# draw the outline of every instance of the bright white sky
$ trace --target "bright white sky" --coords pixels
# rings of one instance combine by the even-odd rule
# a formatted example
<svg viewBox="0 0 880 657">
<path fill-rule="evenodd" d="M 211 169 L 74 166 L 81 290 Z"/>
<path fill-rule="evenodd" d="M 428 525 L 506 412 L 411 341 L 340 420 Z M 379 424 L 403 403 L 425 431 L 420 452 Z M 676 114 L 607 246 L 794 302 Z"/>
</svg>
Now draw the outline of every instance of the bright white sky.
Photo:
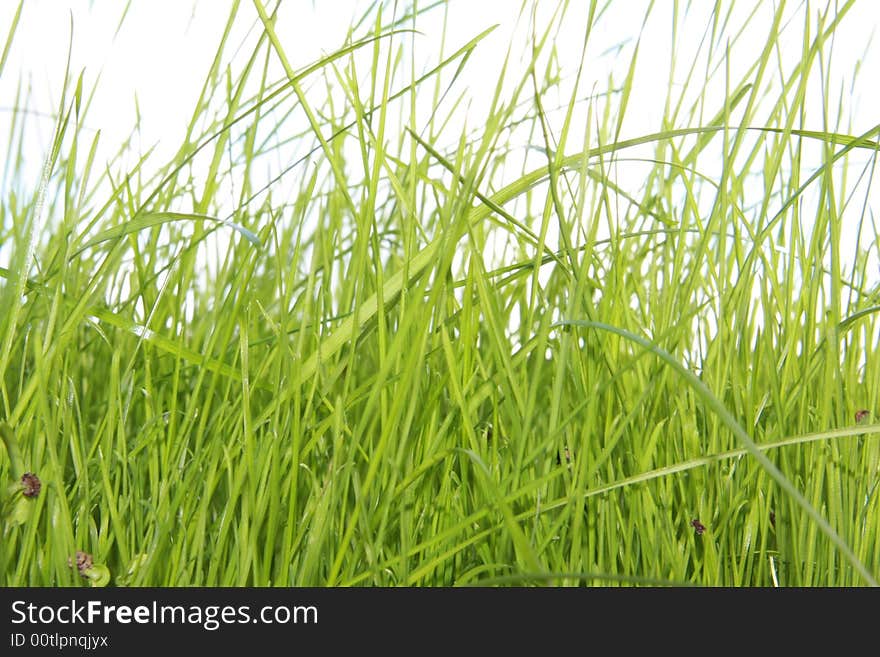
<svg viewBox="0 0 880 657">
<path fill-rule="evenodd" d="M 126 3 L 107 0 L 26 0 L 17 34 L 0 80 L 0 155 L 7 151 L 9 111 L 21 79 L 32 87 L 31 109 L 49 114 L 57 107 L 73 22 L 73 76 L 84 68 L 87 89 L 100 77 L 87 125 L 101 130 L 104 162 L 131 133 L 136 114 L 135 95 L 141 119 L 140 146 L 143 150 L 158 143 L 158 160 L 171 156 L 180 141 L 229 14 L 231 0 L 134 0 L 118 34 L 116 30 Z M 641 25 L 648 2 L 615 0 L 592 36 L 583 89 L 605 90 L 613 72 L 616 85 L 623 78 L 633 43 L 642 31 L 639 66 L 622 139 L 657 131 L 669 82 L 672 7 L 694 4 L 693 15 L 685 21 L 678 43 L 681 55 L 675 65 L 674 85 L 682 82 L 691 63 L 688 53 L 696 50 L 711 2 L 683 3 L 658 0 L 647 24 Z M 502 23 L 470 60 L 458 89 L 467 91 L 474 101 L 461 120 L 477 123 L 498 79 L 501 63 L 515 28 L 521 2 L 514 0 L 451 0 L 446 39 L 447 54 L 492 24 Z M 849 108 L 853 134 L 867 130 L 880 120 L 876 72 L 880 70 L 880 47 L 867 48 L 880 24 L 880 3 L 857 1 L 838 33 L 832 62 L 836 77 L 832 89 L 853 90 Z M 348 28 L 371 3 L 356 0 L 310 1 L 289 0 L 283 4 L 276 27 L 295 68 L 305 65 L 343 44 Z M 576 67 L 581 50 L 584 2 L 574 2 L 556 42 L 561 64 Z M 443 12 L 434 10 L 435 24 L 427 17 L 420 19 L 416 66 L 437 62 Z M 734 80 L 737 65 L 751 63 L 764 44 L 765 22 L 758 21 L 737 43 L 730 63 Z M 259 22 L 251 2 L 243 1 L 232 41 L 252 43 Z M 786 27 L 781 56 L 791 61 L 800 57 L 803 29 L 802 18 Z M 37 176 L 51 132 L 51 120 L 39 122 L 40 136 L 28 147 Z M 18 2 L 0 0 L 0 39 L 4 39 Z M 769 17 L 777 3 L 738 3 L 739 10 L 750 11 L 756 6 Z M 553 12 L 559 3 L 545 0 L 538 5 L 540 12 Z M 816 3 L 810 5 L 812 17 L 825 8 Z M 790 11 L 793 15 L 801 5 L 792 1 Z M 615 45 L 623 44 L 623 54 L 615 55 Z M 812 115 L 819 122 L 821 109 Z M 579 144 L 576 135 L 568 143 Z M 364 25 L 357 34 L 369 31 Z"/>
<path fill-rule="evenodd" d="M 90 122 L 100 126 L 107 141 L 117 143 L 131 134 L 137 94 L 145 142 L 162 141 L 173 143 L 175 135 L 181 134 L 214 54 L 232 3 L 228 0 L 134 0 L 118 35 L 116 30 L 126 3 L 107 0 L 26 0 L 14 45 L 0 80 L 0 112 L 8 113 L 20 75 L 32 85 L 37 106 L 50 113 L 57 102 L 73 22 L 73 72 L 85 69 L 87 84 L 101 76 Z M 467 89 L 475 98 L 492 93 L 520 5 L 518 0 L 451 0 L 447 44 L 460 45 L 494 23 L 502 24 L 467 64 Z M 327 2 L 288 0 L 282 6 L 277 30 L 288 45 L 288 55 L 296 68 L 311 62 L 342 44 L 348 28 L 370 3 L 359 0 L 334 0 Z M 857 59 L 863 59 L 854 102 L 854 132 L 865 130 L 877 123 L 880 98 L 873 72 L 880 71 L 880 47 L 864 52 L 880 23 L 880 4 L 860 1 L 849 13 L 833 47 L 838 70 L 851 72 Z M 629 136 L 657 129 L 657 101 L 665 96 L 670 55 L 672 0 L 660 0 L 643 32 L 640 62 L 631 108 Z M 614 1 L 591 38 L 591 53 L 598 55 L 618 43 L 631 43 L 638 35 L 647 2 L 643 0 Z M 570 28 L 562 31 L 557 43 L 563 65 L 567 53 L 576 67 L 582 39 L 582 10 L 570 10 Z M 433 11 L 437 24 L 424 17 L 420 22 L 419 53 L 423 61 L 436 61 L 443 12 Z M 600 90 L 606 88 L 612 55 L 597 58 L 586 74 Z M 750 61 L 763 45 L 763 33 L 753 28 L 742 40 L 740 61 Z M 0 34 L 4 38 L 18 2 L 0 0 Z M 256 13 L 249 1 L 241 2 L 239 26 L 256 29 Z M 694 11 L 693 32 L 685 30 L 680 39 L 699 41 L 706 19 Z M 789 25 L 791 55 L 799 57 L 802 24 Z M 558 3 L 545 0 L 539 4 L 540 11 L 551 12 Z M 677 63 L 680 79 L 690 62 Z M 763 10 L 769 14 L 776 3 L 765 0 Z M 624 53 L 615 72 L 628 63 L 628 54 Z M 709 9 L 712 3 L 696 3 L 697 9 Z M 750 12 L 754 2 L 739 3 Z M 820 3 L 814 3 L 812 12 L 821 10 Z M 800 3 L 790 3 L 793 13 Z"/>
</svg>

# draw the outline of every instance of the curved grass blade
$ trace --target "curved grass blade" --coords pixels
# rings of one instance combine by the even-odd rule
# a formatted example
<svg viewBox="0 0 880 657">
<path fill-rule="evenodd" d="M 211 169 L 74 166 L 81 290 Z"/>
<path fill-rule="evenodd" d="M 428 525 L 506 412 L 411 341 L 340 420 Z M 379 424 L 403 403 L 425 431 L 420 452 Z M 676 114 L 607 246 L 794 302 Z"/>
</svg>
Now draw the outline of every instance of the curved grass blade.
<svg viewBox="0 0 880 657">
<path fill-rule="evenodd" d="M 210 221 L 233 229 L 238 232 L 256 247 L 261 248 L 261 243 L 258 237 L 251 231 L 237 223 L 202 214 L 171 212 L 155 212 L 139 216 L 123 224 L 104 231 L 78 248 L 71 256 L 74 257 L 91 247 L 108 241 L 115 240 L 151 227 L 177 221 Z"/>
<path fill-rule="evenodd" d="M 866 582 L 873 586 L 878 586 L 878 582 L 828 522 L 809 502 L 803 495 L 785 476 L 748 435 L 737 420 L 704 383 L 692 372 L 679 363 L 673 356 L 649 340 L 621 328 L 599 322 L 584 320 L 563 320 L 553 325 L 557 327 L 567 326 L 596 329 L 612 333 L 635 343 L 654 354 L 673 368 L 694 390 L 697 394 L 734 434 L 751 456 L 755 458 L 777 484 L 793 498 L 796 502 L 840 551 Z"/>
<path fill-rule="evenodd" d="M 584 499 L 597 496 L 618 489 L 706 466 L 720 461 L 744 456 L 749 454 L 748 448 L 737 448 L 681 462 L 633 475 L 587 491 L 577 497 Z M 756 444 L 757 449 L 763 452 L 787 446 L 798 445 L 836 438 L 860 436 L 880 432 L 880 425 L 875 424 L 787 437 L 773 442 Z M 545 511 L 567 505 L 571 499 L 566 498 L 544 504 Z"/>
</svg>

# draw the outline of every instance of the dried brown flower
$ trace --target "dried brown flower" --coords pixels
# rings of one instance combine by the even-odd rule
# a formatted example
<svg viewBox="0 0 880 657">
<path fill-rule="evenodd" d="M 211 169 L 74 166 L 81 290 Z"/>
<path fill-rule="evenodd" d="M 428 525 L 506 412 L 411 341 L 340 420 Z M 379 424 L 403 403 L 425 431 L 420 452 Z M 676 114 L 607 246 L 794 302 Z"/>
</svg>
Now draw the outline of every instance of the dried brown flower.
<svg viewBox="0 0 880 657">
<path fill-rule="evenodd" d="M 93 564 L 93 559 L 92 555 L 83 551 L 77 551 L 76 556 L 76 566 L 80 574 L 84 577 L 86 577 L 86 571 L 92 568 Z M 68 560 L 68 566 L 72 568 L 74 564 L 70 557 Z"/>
<path fill-rule="evenodd" d="M 39 495 L 41 488 L 41 482 L 36 474 L 28 472 L 21 476 L 22 494 L 26 497 L 31 498 L 35 498 Z"/>
</svg>

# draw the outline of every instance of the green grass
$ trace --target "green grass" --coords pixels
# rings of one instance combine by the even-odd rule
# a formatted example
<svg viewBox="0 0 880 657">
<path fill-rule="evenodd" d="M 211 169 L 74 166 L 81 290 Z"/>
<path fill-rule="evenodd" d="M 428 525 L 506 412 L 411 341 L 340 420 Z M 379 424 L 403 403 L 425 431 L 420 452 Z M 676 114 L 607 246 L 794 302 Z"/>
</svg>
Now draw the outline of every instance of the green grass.
<svg viewBox="0 0 880 657">
<path fill-rule="evenodd" d="M 110 144 L 111 160 L 99 161 L 100 134 L 88 128 L 93 76 L 69 63 L 41 173 L 32 177 L 22 146 L 34 124 L 27 90 L 4 113 L 9 144 L 3 171 L 0 286 L 0 466 L 0 585 L 290 586 L 361 585 L 577 585 L 864 586 L 880 578 L 880 299 L 875 174 L 880 126 L 857 133 L 845 119 L 862 78 L 854 71 L 843 88 L 831 73 L 836 31 L 847 21 L 852 1 L 734 16 L 723 2 L 710 14 L 698 57 L 679 65 L 667 85 L 660 124 L 638 135 L 628 130 L 643 59 L 654 55 L 632 42 L 607 55 L 607 89 L 588 87 L 588 61 L 608 7 L 597 3 L 581 12 L 563 1 L 539 17 L 528 2 L 485 108 L 460 81 L 477 59 L 506 46 L 495 29 L 473 33 L 460 44 L 443 32 L 443 51 L 422 68 L 421 31 L 437 30 L 448 8 L 444 3 L 405 8 L 378 4 L 354 21 L 349 40 L 299 70 L 289 63 L 293 44 L 274 26 L 274 4 L 232 4 L 229 27 L 254 27 L 240 43 L 224 32 L 180 146 L 167 162 L 130 144 Z M 582 53 L 557 50 L 558 32 L 572 27 L 586 35 Z M 793 23 L 805 26 L 797 58 L 782 44 Z M 19 482 L 25 471 L 39 475 L 40 495 L 26 498 Z M 84 577 L 68 564 L 79 550 L 93 555 Z M 0 66 L 19 38 L 13 21 Z M 741 45 L 748 34 L 760 34 L 763 51 Z M 663 27 L 681 30 L 683 8 Z"/>
</svg>

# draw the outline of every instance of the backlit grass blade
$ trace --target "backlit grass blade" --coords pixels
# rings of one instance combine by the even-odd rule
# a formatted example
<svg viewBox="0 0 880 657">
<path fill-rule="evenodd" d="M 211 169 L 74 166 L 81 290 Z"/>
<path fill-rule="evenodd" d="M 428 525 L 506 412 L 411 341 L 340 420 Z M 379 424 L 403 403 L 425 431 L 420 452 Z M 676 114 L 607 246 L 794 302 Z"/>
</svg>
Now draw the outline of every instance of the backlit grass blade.
<svg viewBox="0 0 880 657">
<path fill-rule="evenodd" d="M 258 237 L 251 231 L 237 223 L 221 220 L 210 216 L 190 213 L 168 212 L 157 212 L 140 215 L 128 221 L 123 224 L 107 230 L 82 244 L 71 256 L 74 257 L 85 250 L 101 243 L 118 239 L 141 231 L 148 228 L 178 221 L 208 221 L 231 228 L 240 234 L 252 244 L 259 248 L 261 243 Z"/>
</svg>

